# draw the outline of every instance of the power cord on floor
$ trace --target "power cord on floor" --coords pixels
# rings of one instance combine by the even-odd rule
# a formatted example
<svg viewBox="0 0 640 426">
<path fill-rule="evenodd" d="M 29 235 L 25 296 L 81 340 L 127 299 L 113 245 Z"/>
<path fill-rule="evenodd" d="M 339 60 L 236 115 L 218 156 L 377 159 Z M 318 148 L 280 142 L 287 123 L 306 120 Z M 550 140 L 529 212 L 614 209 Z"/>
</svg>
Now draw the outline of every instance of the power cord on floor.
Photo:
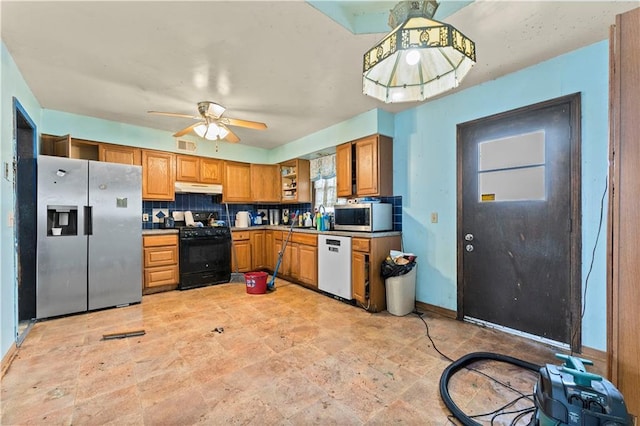
<svg viewBox="0 0 640 426">
<path fill-rule="evenodd" d="M 524 398 L 533 403 L 533 394 L 526 394 L 508 384 L 501 381 L 475 368 L 465 367 L 468 371 L 473 371 L 489 379 L 519 395 L 518 397 L 499 408 L 488 413 L 480 414 L 469 416 L 471 418 L 476 418 L 485 417 L 490 415 L 494 415 L 490 421 L 493 426 L 495 418 L 502 415 L 521 413 L 513 419 L 511 425 L 516 426 L 514 422 L 518 421 L 527 414 L 534 411 L 535 407 L 529 407 L 509 412 L 501 412 Z M 431 343 L 434 350 L 446 360 L 453 364 L 454 360 L 439 350 L 430 334 L 429 325 L 423 317 L 424 313 L 420 312 L 416 309 L 412 313 L 416 315 L 424 324 L 426 328 L 426 333 L 428 338 Z M 456 423 L 452 421 L 452 417 L 451 415 L 447 417 L 449 421 L 455 425 Z"/>
<path fill-rule="evenodd" d="M 582 300 L 582 307 L 580 315 L 581 324 L 585 314 L 586 306 L 587 288 L 588 290 L 589 279 L 593 269 L 596 251 L 598 244 L 602 228 L 604 215 L 604 205 L 605 197 L 608 191 L 608 177 L 605 177 L 605 185 L 604 190 L 602 194 L 600 205 L 600 211 L 599 224 L 595 242 L 592 251 L 591 259 L 589 269 L 586 277 Z M 572 337 L 572 342 L 575 341 L 577 331 L 579 327 L 574 327 L 574 331 Z M 572 346 L 570 353 L 571 356 L 575 355 Z"/>
<path fill-rule="evenodd" d="M 437 347 L 430 334 L 429 326 L 422 316 L 424 315 L 424 314 L 414 309 L 413 313 L 417 315 L 424 324 L 426 328 L 426 330 L 427 336 L 431 343 L 435 351 L 448 361 L 450 362 L 454 362 L 454 360 L 440 351 Z"/>
</svg>

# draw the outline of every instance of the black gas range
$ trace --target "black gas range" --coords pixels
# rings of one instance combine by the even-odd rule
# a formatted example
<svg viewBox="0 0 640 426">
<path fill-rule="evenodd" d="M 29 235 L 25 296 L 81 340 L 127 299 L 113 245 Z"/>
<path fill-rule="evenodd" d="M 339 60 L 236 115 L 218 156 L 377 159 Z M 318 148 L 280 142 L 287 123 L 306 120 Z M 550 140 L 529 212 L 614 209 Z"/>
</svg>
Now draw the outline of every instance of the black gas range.
<svg viewBox="0 0 640 426">
<path fill-rule="evenodd" d="M 204 226 L 203 221 L 199 221 L 196 217 L 208 217 L 204 214 L 194 214 L 194 219 L 199 226 L 179 226 L 179 242 L 180 280 L 178 289 L 183 290 L 229 282 L 231 274 L 231 233 L 228 226 Z"/>
</svg>

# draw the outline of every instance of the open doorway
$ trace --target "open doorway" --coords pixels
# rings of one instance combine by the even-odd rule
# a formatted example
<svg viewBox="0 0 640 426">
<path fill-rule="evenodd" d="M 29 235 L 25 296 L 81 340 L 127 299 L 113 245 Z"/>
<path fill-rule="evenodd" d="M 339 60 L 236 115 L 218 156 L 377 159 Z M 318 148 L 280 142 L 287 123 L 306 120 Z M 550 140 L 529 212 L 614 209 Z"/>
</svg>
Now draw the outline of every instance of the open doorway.
<svg viewBox="0 0 640 426">
<path fill-rule="evenodd" d="M 36 168 L 37 138 L 36 126 L 18 100 L 14 97 L 13 101 L 14 119 L 14 156 L 15 178 L 14 182 L 15 216 L 15 234 L 16 252 L 15 260 L 17 281 L 17 310 L 18 324 L 16 342 L 19 347 L 36 318 L 36 223 L 37 195 L 36 184 L 37 172 Z"/>
</svg>

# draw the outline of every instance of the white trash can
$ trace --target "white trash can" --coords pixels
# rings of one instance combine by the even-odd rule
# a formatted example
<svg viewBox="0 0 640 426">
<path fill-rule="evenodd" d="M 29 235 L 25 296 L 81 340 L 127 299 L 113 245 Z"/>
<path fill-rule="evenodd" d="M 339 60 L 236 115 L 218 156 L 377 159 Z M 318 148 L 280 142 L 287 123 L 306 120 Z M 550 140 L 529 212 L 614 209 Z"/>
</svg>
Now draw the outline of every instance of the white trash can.
<svg viewBox="0 0 640 426">
<path fill-rule="evenodd" d="M 415 307 L 416 275 L 417 263 L 411 271 L 406 274 L 394 277 L 387 278 L 385 281 L 386 293 L 387 311 L 392 314 L 398 316 L 404 316 L 414 311 Z"/>
</svg>

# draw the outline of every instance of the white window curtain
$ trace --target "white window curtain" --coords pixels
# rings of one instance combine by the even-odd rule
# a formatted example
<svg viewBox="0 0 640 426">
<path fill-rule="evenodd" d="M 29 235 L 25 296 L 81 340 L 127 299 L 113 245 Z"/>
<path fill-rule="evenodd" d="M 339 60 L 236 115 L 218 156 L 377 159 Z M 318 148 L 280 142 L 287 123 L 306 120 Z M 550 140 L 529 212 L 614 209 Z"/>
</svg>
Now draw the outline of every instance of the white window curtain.
<svg viewBox="0 0 640 426">
<path fill-rule="evenodd" d="M 336 203 L 337 199 L 336 182 L 336 173 L 335 154 L 324 156 L 310 161 L 311 177 L 314 189 L 314 208 L 317 209 L 323 206 L 326 211 L 333 211 L 333 207 Z"/>
</svg>

